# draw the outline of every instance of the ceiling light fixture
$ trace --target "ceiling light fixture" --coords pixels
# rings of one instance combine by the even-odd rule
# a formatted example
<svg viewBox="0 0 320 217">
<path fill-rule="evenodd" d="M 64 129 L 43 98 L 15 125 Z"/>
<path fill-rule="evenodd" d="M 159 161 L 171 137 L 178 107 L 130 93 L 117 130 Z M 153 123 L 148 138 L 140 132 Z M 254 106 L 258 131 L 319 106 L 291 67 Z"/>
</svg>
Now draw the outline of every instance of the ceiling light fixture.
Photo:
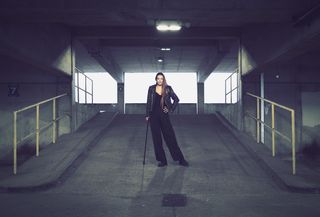
<svg viewBox="0 0 320 217">
<path fill-rule="evenodd" d="M 161 51 L 170 51 L 172 49 L 170 48 L 163 47 L 162 49 L 161 47 Z"/>
<path fill-rule="evenodd" d="M 156 21 L 156 27 L 158 31 L 177 31 L 181 30 L 182 26 L 182 23 L 178 21 L 172 21 L 166 20 L 168 21 L 163 20 L 165 21 Z"/>
<path fill-rule="evenodd" d="M 157 61 L 160 63 L 162 63 L 164 61 L 163 58 L 159 57 L 158 57 Z"/>
</svg>

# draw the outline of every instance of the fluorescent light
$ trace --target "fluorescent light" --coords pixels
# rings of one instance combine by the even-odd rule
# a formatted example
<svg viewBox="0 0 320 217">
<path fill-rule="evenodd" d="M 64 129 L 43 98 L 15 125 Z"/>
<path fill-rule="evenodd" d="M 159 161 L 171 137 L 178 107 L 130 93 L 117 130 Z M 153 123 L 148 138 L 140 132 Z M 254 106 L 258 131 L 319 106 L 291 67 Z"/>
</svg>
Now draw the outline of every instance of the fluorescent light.
<svg viewBox="0 0 320 217">
<path fill-rule="evenodd" d="M 160 31 L 178 31 L 182 28 L 181 27 L 180 25 L 168 25 L 160 24 L 162 25 L 158 25 L 156 28 Z"/>
<path fill-rule="evenodd" d="M 162 61 L 163 63 L 163 58 L 160 57 L 156 60 L 161 63 Z"/>
<path fill-rule="evenodd" d="M 182 27 L 180 22 L 176 21 L 158 21 L 157 23 L 156 21 L 156 26 L 157 30 L 162 31 L 179 31 L 181 28 Z"/>
<path fill-rule="evenodd" d="M 172 49 L 170 48 L 161 48 L 162 51 L 170 51 Z"/>
<path fill-rule="evenodd" d="M 181 27 L 180 25 L 172 25 L 168 26 L 169 30 L 172 31 L 178 31 L 182 28 Z"/>
<path fill-rule="evenodd" d="M 163 25 L 158 25 L 156 26 L 157 30 L 162 31 L 168 31 L 169 29 L 168 25 L 161 24 Z"/>
</svg>

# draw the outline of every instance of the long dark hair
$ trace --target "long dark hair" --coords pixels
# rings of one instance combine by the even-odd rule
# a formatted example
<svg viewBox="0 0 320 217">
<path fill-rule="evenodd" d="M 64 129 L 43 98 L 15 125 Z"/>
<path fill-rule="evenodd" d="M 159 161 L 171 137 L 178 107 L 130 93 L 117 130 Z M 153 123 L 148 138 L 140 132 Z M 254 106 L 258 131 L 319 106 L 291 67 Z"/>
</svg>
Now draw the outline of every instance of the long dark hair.
<svg viewBox="0 0 320 217">
<path fill-rule="evenodd" d="M 155 77 L 156 82 L 157 81 L 157 77 L 160 75 L 164 76 L 163 77 L 162 91 L 161 95 L 161 99 L 160 104 L 162 109 L 164 106 L 164 98 L 166 94 L 166 92 L 167 84 L 166 79 L 163 73 L 162 72 L 158 72 Z"/>
</svg>

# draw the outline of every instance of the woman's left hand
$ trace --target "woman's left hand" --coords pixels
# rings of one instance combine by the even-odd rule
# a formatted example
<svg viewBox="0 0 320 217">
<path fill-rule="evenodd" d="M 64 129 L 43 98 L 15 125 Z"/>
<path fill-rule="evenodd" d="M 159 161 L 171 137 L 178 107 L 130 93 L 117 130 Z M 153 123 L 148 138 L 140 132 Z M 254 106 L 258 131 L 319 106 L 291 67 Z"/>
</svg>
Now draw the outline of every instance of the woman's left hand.
<svg viewBox="0 0 320 217">
<path fill-rule="evenodd" d="M 164 112 L 167 113 L 169 112 L 168 108 L 165 106 L 163 109 Z"/>
</svg>

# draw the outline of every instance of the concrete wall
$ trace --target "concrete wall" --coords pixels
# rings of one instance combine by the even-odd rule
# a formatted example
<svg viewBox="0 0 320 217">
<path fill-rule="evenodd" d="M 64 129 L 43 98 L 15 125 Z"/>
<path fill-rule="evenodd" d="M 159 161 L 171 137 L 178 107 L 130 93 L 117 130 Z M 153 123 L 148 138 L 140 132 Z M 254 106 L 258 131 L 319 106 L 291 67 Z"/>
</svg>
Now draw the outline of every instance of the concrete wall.
<svg viewBox="0 0 320 217">
<path fill-rule="evenodd" d="M 303 54 L 307 49 L 312 49 L 320 34 L 320 18 L 317 18 L 307 25 L 296 26 L 284 23 L 285 24 L 248 25 L 242 29 L 241 42 L 241 53 L 242 57 L 241 62 L 241 67 L 242 75 L 249 73 L 255 69 L 279 60 L 279 59 L 286 60 Z"/>
<path fill-rule="evenodd" d="M 204 114 L 213 114 L 218 112 L 226 118 L 229 122 L 229 123 L 233 125 L 234 127 L 239 129 L 239 127 L 241 124 L 241 119 L 239 119 L 240 106 L 239 101 L 238 103 L 230 104 L 204 104 Z"/>
<path fill-rule="evenodd" d="M 70 75 L 72 70 L 71 45 L 71 35 L 68 29 L 62 25 L 54 24 L 29 24 L 25 23 L 21 24 L 2 24 L 0 26 L 0 44 L 1 46 L 0 53 L 7 55 L 36 66 L 48 71 Z"/>
<path fill-rule="evenodd" d="M 101 111 L 112 112 L 118 112 L 118 109 L 117 109 L 111 105 L 105 104 L 80 104 L 76 103 L 75 108 L 76 112 L 75 121 L 75 130 L 76 130 L 89 120 L 95 116 L 95 115 Z"/>
<path fill-rule="evenodd" d="M 170 114 L 197 114 L 197 104 L 189 103 L 180 103 L 176 108 L 176 110 L 172 113 Z M 126 103 L 125 106 L 125 113 L 128 114 L 145 114 L 146 110 L 146 104 L 144 103 Z"/>
<path fill-rule="evenodd" d="M 75 102 L 75 98 L 72 96 L 72 114 L 73 118 L 72 125 L 72 130 L 75 131 L 82 125 L 93 117 L 101 110 L 111 111 L 115 111 L 115 106 L 110 104 L 110 106 L 101 104 L 82 104 Z M 88 51 L 82 43 L 78 39 L 73 39 L 73 58 L 76 68 L 83 72 L 98 72 L 105 71 L 94 58 L 90 55 Z M 72 71 L 72 91 L 74 91 L 75 77 L 74 75 L 75 71 Z"/>
<path fill-rule="evenodd" d="M 207 103 L 203 105 L 203 110 L 202 114 L 215 114 L 213 113 L 219 112 L 223 115 L 233 124 L 237 127 L 238 121 L 238 114 L 239 106 L 236 102 L 236 104 L 207 104 Z M 185 114 L 197 114 L 197 104 L 189 103 L 191 104 L 185 103 L 180 103 L 172 114 L 174 115 Z M 144 103 L 139 104 L 137 103 L 129 103 L 131 104 L 126 104 L 125 110 L 127 115 L 128 114 L 145 114 L 146 104 Z M 109 111 L 114 111 L 114 109 L 117 109 L 115 105 L 112 109 L 112 104 L 108 104 L 110 105 L 107 107 L 103 107 L 106 105 L 102 105 L 101 108 L 102 109 L 106 108 L 108 112 Z"/>
<path fill-rule="evenodd" d="M 264 73 L 265 75 L 265 98 L 296 110 L 296 136 L 297 141 L 300 141 L 301 134 L 300 133 L 301 123 L 300 125 L 301 116 L 299 113 L 301 106 L 299 103 L 298 90 L 295 83 L 293 83 L 292 79 L 289 75 L 294 73 L 287 69 L 283 68 L 282 73 L 281 80 L 279 79 L 273 78 L 273 69 L 265 69 Z M 256 127 L 256 121 L 249 116 L 250 115 L 256 117 L 257 109 L 256 99 L 250 96 L 244 95 L 244 103 L 245 119 L 244 126 L 245 132 L 249 133 L 252 137 L 256 139 L 257 128 Z M 287 111 L 276 107 L 275 112 L 275 128 L 290 139 L 291 137 L 291 114 Z M 245 79 L 244 86 L 245 92 L 249 92 L 254 94 L 260 96 L 260 83 L 259 79 L 254 78 L 250 80 L 249 76 Z M 290 153 L 291 149 L 291 143 L 288 141 L 277 135 L 276 138 L 277 153 Z M 271 127 L 271 105 L 268 103 L 264 103 L 264 113 L 260 113 L 260 117 L 264 116 L 264 122 Z M 262 141 L 265 145 L 271 149 L 271 129 L 264 127 L 264 141 Z M 300 142 L 297 142 L 297 148 L 300 149 Z M 262 124 L 260 128 L 263 128 Z"/>
<path fill-rule="evenodd" d="M 320 127 L 320 120 L 318 112 L 320 108 L 320 100 L 319 96 L 320 88 L 320 79 L 318 62 L 316 62 L 313 54 L 304 54 L 306 55 L 285 62 L 277 63 L 263 69 L 265 76 L 265 98 L 286 106 L 295 110 L 296 142 L 296 149 L 299 153 L 314 140 L 319 140 Z M 291 114 L 283 109 L 277 108 L 275 114 L 275 128 L 291 139 Z M 260 90 L 259 71 L 245 76 L 244 81 L 244 92 L 250 92 L 260 96 Z M 281 154 L 289 154 L 291 151 L 291 142 L 288 141 L 277 135 L 276 140 L 277 152 Z M 248 96 L 244 96 L 244 111 L 256 116 L 256 101 Z M 246 115 L 244 121 L 245 131 L 256 139 L 256 125 L 255 121 Z M 267 102 L 264 106 L 264 116 L 266 124 L 271 125 L 271 105 Z M 271 149 L 271 130 L 265 126 L 265 145 Z M 308 64 L 304 64 L 304 59 L 311 59 Z"/>
<path fill-rule="evenodd" d="M 0 119 L 0 159 L 12 151 L 12 111 L 23 107 L 66 92 L 70 93 L 70 81 L 69 77 L 72 71 L 71 44 L 71 35 L 67 27 L 57 24 L 1 23 L 0 28 L 0 56 L 1 80 L 0 87 L 2 91 L 0 93 Z M 58 111 L 58 115 L 67 114 L 68 116 L 58 122 L 58 131 L 59 135 L 70 132 L 70 98 L 66 97 L 57 101 Z M 29 110 L 18 115 L 18 136 L 21 138 L 28 134 L 34 129 L 35 123 L 34 116 L 35 118 L 34 110 Z M 52 107 L 49 103 L 40 107 L 40 127 L 45 125 L 50 121 L 52 112 Z M 42 147 L 50 142 L 52 132 L 48 129 L 41 132 L 41 139 Z M 19 96 L 13 97 L 8 97 L 9 86 L 18 87 Z M 33 145 L 34 139 L 32 138 L 20 144 L 19 147 L 25 144 Z"/>
<path fill-rule="evenodd" d="M 60 26 L 56 25 L 42 26 L 44 25 L 31 25 L 21 26 L 1 25 L 0 30 L 6 35 L 1 35 L 0 42 L 3 48 L 0 52 L 1 57 L 0 62 L 1 74 L 0 91 L 0 159 L 4 159 L 9 162 L 12 157 L 13 129 L 12 123 L 13 117 L 13 111 L 63 93 L 68 93 L 68 96 L 57 100 L 57 117 L 63 116 L 65 117 L 57 122 L 58 132 L 59 136 L 72 132 L 72 130 L 76 130 L 83 124 L 94 116 L 101 110 L 110 110 L 114 111 L 114 105 L 110 106 L 106 106 L 91 104 L 88 105 L 75 103 L 71 93 L 74 91 L 73 82 L 73 67 L 84 68 L 86 62 L 91 64 L 90 69 L 94 69 L 95 62 L 81 43 L 76 41 L 73 45 L 73 52 L 71 52 L 71 43 L 70 36 L 67 30 Z M 35 130 L 35 108 L 24 112 L 18 115 L 18 139 L 20 140 Z M 40 106 L 40 127 L 47 125 L 52 119 L 52 102 Z M 41 149 L 52 142 L 52 129 L 51 126 L 40 132 L 40 139 Z M 35 135 L 18 144 L 19 149 L 31 147 L 34 151 L 35 141 Z M 9 86 L 18 87 L 19 96 L 8 96 Z"/>
<path fill-rule="evenodd" d="M 59 76 L 46 72 L 41 68 L 33 67 L 35 66 L 13 59 L 13 58 L 1 55 L 0 62 L 1 75 L 0 90 L 0 97 L 1 101 L 0 106 L 0 158 L 5 158 L 9 155 L 11 156 L 13 140 L 13 111 L 55 96 L 64 93 L 70 93 L 70 78 L 63 75 Z M 58 136 L 70 132 L 70 96 L 57 100 L 57 117 L 64 115 L 67 115 L 57 123 L 58 131 Z M 18 114 L 18 119 L 17 126 L 19 139 L 23 138 L 35 129 L 35 109 L 31 109 Z M 44 126 L 52 120 L 52 103 L 46 103 L 40 107 L 40 127 Z M 40 136 L 41 146 L 43 147 L 51 142 L 52 135 L 51 126 L 41 132 Z M 25 145 L 34 146 L 34 135 L 24 142 L 20 143 L 18 147 L 21 147 Z M 9 86 L 17 87 L 19 96 L 9 96 Z"/>
<path fill-rule="evenodd" d="M 0 97 L 1 101 L 0 108 L 0 115 L 1 119 L 0 124 L 0 158 L 11 156 L 12 142 L 12 111 L 23 107 L 66 92 L 70 95 L 57 101 L 57 118 L 61 115 L 67 115 L 57 123 L 59 136 L 77 129 L 84 123 L 90 119 L 99 112 L 101 106 L 91 105 L 76 104 L 72 95 L 73 90 L 74 92 L 73 79 L 74 67 L 87 70 L 100 71 L 103 69 L 90 55 L 84 46 L 77 40 L 72 41 L 70 32 L 68 28 L 62 25 L 56 24 L 0 24 L 0 55 L 1 81 L 0 86 L 1 90 Z M 22 138 L 33 131 L 35 127 L 35 110 L 29 110 L 18 116 L 18 137 Z M 40 127 L 47 125 L 52 117 L 52 104 L 48 103 L 40 107 Z M 52 134 L 51 126 L 40 133 L 41 147 L 44 147 L 51 142 Z M 19 96 L 13 97 L 8 96 L 8 86 L 18 86 Z M 34 147 L 34 136 L 29 139 L 19 144 L 19 147 L 29 146 Z"/>
</svg>

